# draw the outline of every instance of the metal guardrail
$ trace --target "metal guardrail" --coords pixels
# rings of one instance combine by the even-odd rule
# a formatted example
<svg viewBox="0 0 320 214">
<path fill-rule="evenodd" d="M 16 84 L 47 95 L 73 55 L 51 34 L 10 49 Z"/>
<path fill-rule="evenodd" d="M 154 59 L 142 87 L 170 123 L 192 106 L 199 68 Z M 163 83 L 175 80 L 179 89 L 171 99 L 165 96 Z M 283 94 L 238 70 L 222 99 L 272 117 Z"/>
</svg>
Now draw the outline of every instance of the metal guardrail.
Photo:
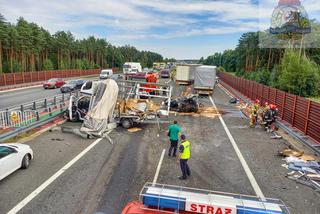
<svg viewBox="0 0 320 214">
<path fill-rule="evenodd" d="M 69 100 L 71 93 L 67 94 L 63 94 L 57 95 L 47 98 L 41 99 L 34 101 L 15 106 L 12 106 L 5 109 L 0 110 L 0 130 L 5 131 L 0 136 L 0 141 L 4 141 L 11 138 L 16 136 L 23 132 L 27 131 L 40 126 L 49 122 L 61 116 L 66 109 L 68 105 Z"/>
<path fill-rule="evenodd" d="M 25 103 L 18 105 L 8 107 L 4 109 L 0 109 L 0 112 L 5 111 L 11 112 L 12 111 L 19 111 L 23 112 L 27 110 L 32 110 L 37 111 L 44 110 L 48 110 L 48 108 L 53 106 L 58 107 L 59 103 L 63 103 L 70 99 L 71 93 L 67 93 L 69 94 L 61 94 L 53 96 L 46 98 L 39 99 L 34 101 Z M 78 92 L 79 91 L 75 92 L 78 93 Z"/>
</svg>

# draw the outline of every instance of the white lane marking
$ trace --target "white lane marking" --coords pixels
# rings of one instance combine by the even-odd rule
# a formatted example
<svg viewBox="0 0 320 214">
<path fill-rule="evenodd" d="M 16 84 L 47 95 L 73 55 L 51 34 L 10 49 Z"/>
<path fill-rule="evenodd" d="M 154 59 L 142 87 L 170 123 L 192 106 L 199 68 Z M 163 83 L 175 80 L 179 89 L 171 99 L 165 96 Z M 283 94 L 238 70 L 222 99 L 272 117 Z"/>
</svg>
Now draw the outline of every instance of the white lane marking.
<svg viewBox="0 0 320 214">
<path fill-rule="evenodd" d="M 32 86 L 28 86 L 16 88 L 10 89 L 5 89 L 1 91 L 0 90 L 0 94 L 9 92 L 22 90 L 25 89 L 29 89 L 33 88 L 42 87 L 42 85 L 34 85 Z"/>
<path fill-rule="evenodd" d="M 165 153 L 165 151 L 167 150 L 163 149 L 159 162 L 157 167 L 155 175 L 153 181 L 153 185 L 155 185 L 157 181 L 161 167 Z"/>
<path fill-rule="evenodd" d="M 253 174 L 250 169 L 241 152 L 235 141 L 226 124 L 221 115 L 221 114 L 218 114 L 219 119 L 235 151 L 246 174 L 249 180 L 251 185 L 255 192 L 257 196 L 261 198 L 263 200 L 265 200 L 265 197 L 262 192 Z M 219 113 L 219 112 L 211 96 L 209 96 L 211 102 L 213 106 L 217 111 Z"/>
<path fill-rule="evenodd" d="M 218 87 L 226 93 L 230 98 L 234 98 L 234 96 L 228 91 L 227 90 L 225 87 L 220 84 L 218 84 Z"/>
<path fill-rule="evenodd" d="M 53 182 L 62 174 L 75 163 L 88 152 L 102 140 L 104 138 L 100 138 L 96 140 L 80 153 L 68 163 L 64 166 L 58 171 L 43 183 L 36 189 L 9 211 L 7 214 L 14 214 L 18 212 L 32 200 L 39 194 L 48 186 Z"/>
</svg>

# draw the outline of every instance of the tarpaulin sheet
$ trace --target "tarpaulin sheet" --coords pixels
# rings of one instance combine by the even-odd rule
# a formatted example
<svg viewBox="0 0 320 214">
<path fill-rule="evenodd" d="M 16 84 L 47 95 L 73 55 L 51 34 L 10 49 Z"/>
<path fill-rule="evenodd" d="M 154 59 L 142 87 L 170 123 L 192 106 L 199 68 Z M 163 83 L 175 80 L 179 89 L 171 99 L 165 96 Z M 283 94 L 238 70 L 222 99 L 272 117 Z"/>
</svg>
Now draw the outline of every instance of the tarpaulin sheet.
<svg viewBox="0 0 320 214">
<path fill-rule="evenodd" d="M 87 114 L 85 118 L 84 122 L 80 130 L 82 132 L 92 135 L 98 136 L 102 136 L 108 129 L 108 124 L 113 122 L 113 113 L 117 102 L 118 92 L 119 91 L 117 83 L 112 79 L 108 79 L 100 82 L 94 90 L 94 99 L 91 110 Z"/>
<path fill-rule="evenodd" d="M 208 88 L 213 89 L 216 79 L 216 66 L 200 66 L 195 69 L 195 75 L 194 88 Z"/>
</svg>

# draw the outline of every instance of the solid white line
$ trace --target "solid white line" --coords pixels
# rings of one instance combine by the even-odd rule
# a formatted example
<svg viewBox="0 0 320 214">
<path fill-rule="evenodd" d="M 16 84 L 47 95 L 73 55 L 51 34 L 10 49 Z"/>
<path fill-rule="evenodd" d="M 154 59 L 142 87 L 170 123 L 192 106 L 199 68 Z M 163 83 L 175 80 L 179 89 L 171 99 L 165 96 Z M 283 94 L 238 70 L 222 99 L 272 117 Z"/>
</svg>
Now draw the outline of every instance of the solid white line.
<svg viewBox="0 0 320 214">
<path fill-rule="evenodd" d="M 33 88 L 42 87 L 42 85 L 38 84 L 40 85 L 35 85 L 22 87 L 9 89 L 6 89 L 2 91 L 0 91 L 0 94 L 14 91 L 19 91 L 20 90 Z"/>
<path fill-rule="evenodd" d="M 235 97 L 228 91 L 227 90 L 225 87 L 220 84 L 218 84 L 218 87 L 222 90 L 231 98 Z"/>
<path fill-rule="evenodd" d="M 157 181 L 161 167 L 165 153 L 165 149 L 163 149 L 159 162 L 157 167 L 155 175 L 153 181 L 153 185 L 155 185 Z"/>
<path fill-rule="evenodd" d="M 80 153 L 68 163 L 64 166 L 58 171 L 48 179 L 36 189 L 9 211 L 7 214 L 14 214 L 18 212 L 32 200 L 39 194 L 48 186 L 53 182 L 62 174 L 75 163 L 83 156 L 88 152 L 102 140 L 104 138 L 100 138 L 96 140 Z"/>
<path fill-rule="evenodd" d="M 221 115 L 220 113 L 219 115 L 219 119 L 235 151 L 246 174 L 251 184 L 251 185 L 255 192 L 258 197 L 259 197 L 263 200 L 265 200 L 265 197 L 262 192 L 253 174 L 250 169 L 241 152 L 235 141 L 226 124 Z M 209 96 L 211 102 L 213 106 L 216 110 L 219 114 L 219 112 L 212 98 Z"/>
</svg>

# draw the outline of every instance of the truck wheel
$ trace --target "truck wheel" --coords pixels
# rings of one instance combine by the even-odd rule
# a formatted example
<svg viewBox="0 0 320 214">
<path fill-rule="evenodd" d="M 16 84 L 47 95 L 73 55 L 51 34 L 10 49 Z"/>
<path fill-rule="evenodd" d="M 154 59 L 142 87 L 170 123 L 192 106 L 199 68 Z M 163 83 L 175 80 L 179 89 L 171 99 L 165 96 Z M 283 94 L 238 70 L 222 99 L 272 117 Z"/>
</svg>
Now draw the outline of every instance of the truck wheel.
<svg viewBox="0 0 320 214">
<path fill-rule="evenodd" d="M 128 129 L 132 127 L 133 126 L 133 122 L 132 119 L 128 118 L 125 118 L 121 120 L 121 123 L 122 127 Z"/>
</svg>

